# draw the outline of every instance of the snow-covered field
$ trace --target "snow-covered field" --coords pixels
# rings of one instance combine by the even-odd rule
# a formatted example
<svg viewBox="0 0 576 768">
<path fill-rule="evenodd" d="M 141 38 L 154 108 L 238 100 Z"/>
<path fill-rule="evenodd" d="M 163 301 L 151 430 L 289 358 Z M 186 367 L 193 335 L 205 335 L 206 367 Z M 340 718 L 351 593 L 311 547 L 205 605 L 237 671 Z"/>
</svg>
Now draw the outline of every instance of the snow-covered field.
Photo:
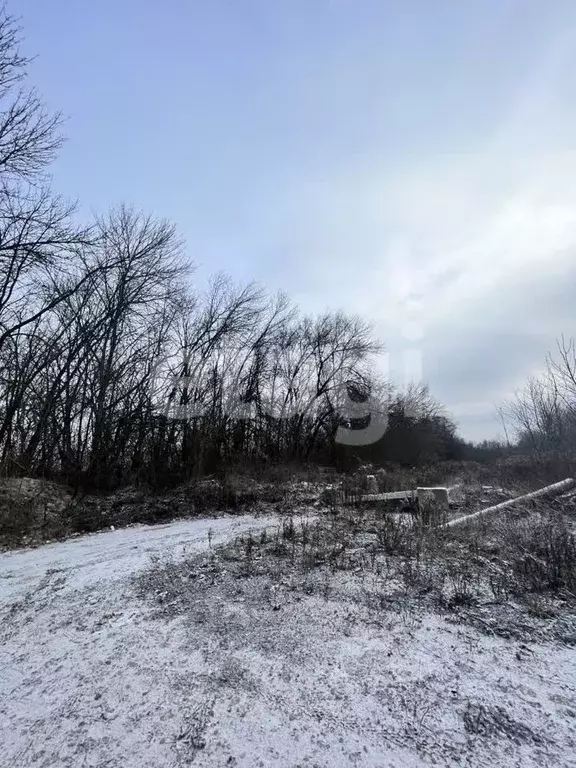
<svg viewBox="0 0 576 768">
<path fill-rule="evenodd" d="M 176 610 L 162 610 L 162 595 L 145 596 L 134 577 L 206 550 L 246 530 L 274 525 L 270 518 L 233 517 L 106 532 L 36 549 L 0 555 L 0 766 L 160 768 L 183 765 L 244 767 L 461 765 L 478 766 L 576 766 L 576 651 L 553 643 L 525 643 L 486 635 L 410 605 L 376 612 L 346 592 L 346 573 L 323 593 L 317 584 L 310 594 L 296 591 L 274 596 L 262 577 L 223 584 L 210 576 L 210 567 L 191 581 L 188 599 Z"/>
</svg>

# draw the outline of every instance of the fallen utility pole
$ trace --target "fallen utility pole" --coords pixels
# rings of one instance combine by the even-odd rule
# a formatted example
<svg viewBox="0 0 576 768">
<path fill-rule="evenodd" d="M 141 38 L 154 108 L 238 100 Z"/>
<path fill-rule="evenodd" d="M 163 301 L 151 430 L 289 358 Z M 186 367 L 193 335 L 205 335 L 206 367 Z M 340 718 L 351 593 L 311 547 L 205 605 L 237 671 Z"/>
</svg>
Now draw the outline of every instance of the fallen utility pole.
<svg viewBox="0 0 576 768">
<path fill-rule="evenodd" d="M 529 501 L 534 499 L 557 495 L 566 490 L 573 488 L 576 484 L 576 480 L 572 478 L 568 478 L 555 484 L 547 486 L 535 491 L 478 511 L 469 515 L 461 517 L 443 524 L 441 527 L 452 527 L 474 521 L 480 518 L 512 507 L 520 502 Z"/>
<path fill-rule="evenodd" d="M 410 502 L 414 502 L 418 501 L 420 505 L 428 503 L 432 501 L 442 507 L 448 509 L 450 504 L 450 491 L 460 486 L 454 486 L 450 487 L 442 486 L 423 487 L 419 486 L 414 490 L 410 490 L 387 492 L 375 494 L 365 494 L 360 497 L 361 501 L 366 502 L 398 500 Z"/>
<path fill-rule="evenodd" d="M 415 500 L 417 497 L 417 491 L 413 490 L 408 490 L 404 491 L 398 491 L 375 494 L 365 494 L 360 497 L 361 501 L 376 501 L 399 500 Z"/>
</svg>

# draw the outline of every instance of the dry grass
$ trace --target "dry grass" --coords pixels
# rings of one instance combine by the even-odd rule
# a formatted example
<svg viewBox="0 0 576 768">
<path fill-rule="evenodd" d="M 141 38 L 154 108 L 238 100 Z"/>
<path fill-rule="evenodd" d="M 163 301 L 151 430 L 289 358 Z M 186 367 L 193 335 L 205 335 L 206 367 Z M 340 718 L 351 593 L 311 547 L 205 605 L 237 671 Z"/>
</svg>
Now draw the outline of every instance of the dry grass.
<svg viewBox="0 0 576 768">
<path fill-rule="evenodd" d="M 279 669 L 304 698 L 311 673 L 301 674 L 303 661 L 324 671 L 332 668 L 340 648 L 347 648 L 345 676 L 390 723 L 383 737 L 388 744 L 409 745 L 422 757 L 432 755 L 437 762 L 476 764 L 478 751 L 526 747 L 532 755 L 553 753 L 555 733 L 541 725 L 528 707 L 511 706 L 494 681 L 489 696 L 466 686 L 466 677 L 485 662 L 487 649 L 495 647 L 518 659 L 518 669 L 527 668 L 541 640 L 576 646 L 576 598 L 570 589 L 576 573 L 572 520 L 564 511 L 538 504 L 468 529 L 442 529 L 422 526 L 412 515 L 380 514 L 374 509 L 348 507 L 330 510 L 311 518 L 286 514 L 274 528 L 244 534 L 231 543 L 186 560 L 158 564 L 136 578 L 139 596 L 152 601 L 154 619 L 180 619 L 194 644 L 200 636 L 211 640 L 209 659 L 216 662 L 210 685 L 226 698 L 246 690 L 257 699 L 266 688 L 271 669 Z M 452 661 L 444 660 L 438 670 L 427 656 L 424 676 L 418 671 L 417 680 L 398 672 L 399 659 L 427 632 L 431 621 L 452 630 L 458 647 L 449 676 L 442 677 Z M 336 700 L 339 729 L 348 709 L 345 698 Z M 491 663 L 506 677 L 508 668 L 496 652 Z M 452 735 L 437 739 L 439 717 Z M 439 640 L 431 633 L 424 644 L 425 653 Z M 533 557 L 542 561 L 536 571 L 525 565 Z M 360 636 L 366 645 L 364 653 L 357 653 Z"/>
<path fill-rule="evenodd" d="M 314 477 L 313 472 L 292 474 L 278 470 L 271 475 L 257 478 L 236 472 L 224 472 L 220 475 L 192 481 L 170 491 L 155 493 L 144 487 L 127 487 L 110 494 L 97 495 L 80 493 L 73 495 L 71 490 L 52 481 L 30 478 L 0 478 L 0 548 L 37 545 L 47 541 L 64 539 L 78 533 L 90 533 L 114 527 L 119 528 L 135 524 L 162 524 L 177 519 L 235 513 L 269 514 L 293 509 L 294 503 L 313 503 L 320 495 L 320 473 Z"/>
<path fill-rule="evenodd" d="M 482 521 L 472 529 L 424 527 L 411 515 L 379 514 L 373 510 L 345 508 L 313 518 L 286 516 L 275 529 L 238 537 L 233 543 L 212 551 L 211 556 L 171 566 L 153 578 L 161 581 L 164 606 L 178 606 L 197 578 L 233 582 L 257 579 L 273 603 L 280 607 L 282 590 L 288 589 L 309 595 L 338 596 L 361 601 L 377 611 L 388 610 L 405 611 L 409 605 L 426 605 L 456 620 L 469 622 L 488 632 L 508 636 L 526 637 L 547 631 L 568 644 L 576 639 L 576 542 L 570 517 L 541 503 L 517 510 L 493 521 Z"/>
</svg>

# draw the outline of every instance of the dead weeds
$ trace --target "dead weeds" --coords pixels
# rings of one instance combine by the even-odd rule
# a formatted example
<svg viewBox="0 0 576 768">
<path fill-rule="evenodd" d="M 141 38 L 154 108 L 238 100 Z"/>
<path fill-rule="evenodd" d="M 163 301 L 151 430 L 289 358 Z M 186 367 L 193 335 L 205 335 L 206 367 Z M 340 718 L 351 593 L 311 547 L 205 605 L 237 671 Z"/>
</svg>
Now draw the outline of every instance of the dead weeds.
<svg viewBox="0 0 576 768">
<path fill-rule="evenodd" d="M 250 603 L 262 601 L 278 612 L 286 602 L 317 594 L 325 599 L 359 600 L 372 610 L 396 610 L 409 603 L 443 612 L 449 620 L 472 624 L 488 634 L 527 639 L 553 639 L 571 644 L 576 634 L 576 542 L 568 520 L 559 511 L 535 504 L 492 521 L 482 521 L 472 529 L 424 527 L 412 515 L 380 514 L 374 510 L 344 508 L 312 518 L 286 515 L 274 529 L 244 534 L 231 543 L 184 562 L 153 569 L 139 578 L 138 587 L 140 593 L 154 596 L 158 612 L 172 616 L 190 611 L 211 584 L 225 585 L 228 593 L 243 592 Z"/>
</svg>

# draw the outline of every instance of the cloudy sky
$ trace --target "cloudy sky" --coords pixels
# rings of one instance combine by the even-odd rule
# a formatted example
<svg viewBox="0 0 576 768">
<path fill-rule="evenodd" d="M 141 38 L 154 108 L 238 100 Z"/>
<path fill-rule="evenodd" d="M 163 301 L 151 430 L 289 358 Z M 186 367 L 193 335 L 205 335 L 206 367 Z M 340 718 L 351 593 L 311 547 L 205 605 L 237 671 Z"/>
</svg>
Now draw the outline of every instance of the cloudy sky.
<svg viewBox="0 0 576 768">
<path fill-rule="evenodd" d="M 390 373 L 399 380 L 418 373 L 417 359 L 432 391 L 454 415 L 465 438 L 480 439 L 500 433 L 493 407 L 540 367 L 556 336 L 575 334 L 576 264 L 576 3 L 572 0 L 166 0 L 100 0 L 96 4 L 65 0 L 11 0 L 11 10 L 22 15 L 27 54 L 37 54 L 31 76 L 51 106 L 66 113 L 68 142 L 53 171 L 56 189 L 81 201 L 85 215 L 123 200 L 175 221 L 187 240 L 200 283 L 213 271 L 226 270 L 239 280 L 257 279 L 271 290 L 285 289 L 308 311 L 342 307 L 369 317 L 388 346 Z"/>
</svg>

